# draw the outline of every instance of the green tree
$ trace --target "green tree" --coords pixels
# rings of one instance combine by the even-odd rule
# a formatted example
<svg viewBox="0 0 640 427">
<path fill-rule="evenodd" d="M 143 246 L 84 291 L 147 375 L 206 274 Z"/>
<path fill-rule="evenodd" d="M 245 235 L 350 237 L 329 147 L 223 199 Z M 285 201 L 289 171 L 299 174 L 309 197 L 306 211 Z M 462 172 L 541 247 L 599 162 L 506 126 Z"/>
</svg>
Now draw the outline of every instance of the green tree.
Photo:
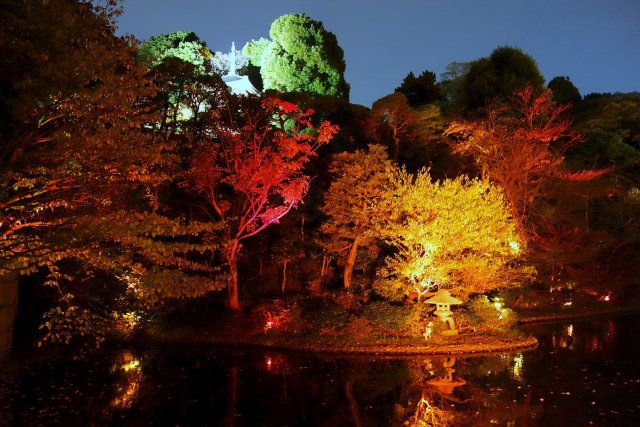
<svg viewBox="0 0 640 427">
<path fill-rule="evenodd" d="M 220 90 L 221 86 L 220 77 L 214 73 L 212 60 L 213 54 L 194 32 L 178 31 L 170 34 L 154 36 L 145 41 L 141 46 L 137 54 L 139 61 L 147 66 L 154 74 L 154 80 L 157 90 L 155 103 L 161 115 L 161 119 L 157 124 L 157 128 L 165 133 L 183 131 L 187 121 L 197 121 L 199 113 L 204 110 L 208 96 Z"/>
<path fill-rule="evenodd" d="M 173 33 L 151 37 L 142 44 L 138 52 L 138 57 L 140 61 L 151 67 L 155 67 L 162 63 L 168 58 L 176 58 L 194 65 L 198 73 L 202 74 L 211 72 L 211 66 L 210 62 L 213 56 L 211 52 L 195 33 L 191 32 L 178 31 Z"/>
<path fill-rule="evenodd" d="M 619 135 L 623 142 L 636 149 L 640 149 L 640 93 L 634 92 L 632 93 L 600 94 L 587 95 L 583 101 L 573 109 L 573 116 L 576 127 L 583 132 L 588 133 L 610 132 Z"/>
<path fill-rule="evenodd" d="M 443 109 L 457 111 L 463 109 L 462 98 L 465 77 L 469 70 L 472 64 L 471 62 L 453 62 L 448 64 L 445 69 L 446 71 L 440 74 L 440 81 L 438 84 L 440 90 L 443 96 Z"/>
<path fill-rule="evenodd" d="M 244 47 L 243 52 L 249 57 L 252 64 L 260 66 L 265 90 L 272 89 L 284 92 L 304 92 L 322 95 L 330 95 L 348 99 L 349 87 L 344 78 L 345 66 L 344 55 L 334 34 L 326 30 L 321 22 L 313 20 L 304 14 L 287 14 L 275 20 L 270 27 L 270 42 L 263 39 L 251 41 Z"/>
<path fill-rule="evenodd" d="M 322 209 L 328 220 L 321 226 L 321 231 L 330 237 L 337 250 L 349 249 L 343 278 L 344 288 L 350 288 L 352 274 L 359 246 L 376 237 L 376 223 L 382 215 L 379 208 L 383 193 L 391 181 L 391 175 L 395 167 L 389 158 L 384 147 L 380 145 L 370 145 L 367 151 L 357 150 L 353 153 L 344 152 L 336 155 L 330 169 L 334 177 L 328 190 L 325 194 L 325 203 Z"/>
</svg>

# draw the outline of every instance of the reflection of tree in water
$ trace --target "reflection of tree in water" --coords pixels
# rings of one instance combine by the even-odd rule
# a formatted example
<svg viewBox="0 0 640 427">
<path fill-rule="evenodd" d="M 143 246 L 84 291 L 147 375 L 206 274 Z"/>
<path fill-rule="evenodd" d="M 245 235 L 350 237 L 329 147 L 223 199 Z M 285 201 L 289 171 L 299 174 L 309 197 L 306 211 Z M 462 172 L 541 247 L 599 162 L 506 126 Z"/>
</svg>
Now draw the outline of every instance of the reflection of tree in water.
<svg viewBox="0 0 640 427">
<path fill-rule="evenodd" d="M 490 378 L 481 386 L 468 382 L 455 374 L 456 357 L 407 362 L 413 364 L 416 374 L 414 386 L 420 387 L 421 392 L 414 414 L 408 419 L 406 424 L 412 426 L 482 425 L 499 424 L 528 425 L 531 421 L 534 410 L 531 405 L 531 393 L 527 392 L 522 396 L 516 396 L 513 391 L 498 387 L 485 387 L 491 383 Z M 511 365 L 508 361 L 517 359 L 517 355 L 502 355 L 497 359 L 504 359 L 505 363 L 496 363 L 496 356 L 485 359 L 493 361 L 488 365 L 481 359 L 458 360 L 458 371 L 472 375 L 469 371 L 486 372 L 488 377 L 508 372 Z"/>
<path fill-rule="evenodd" d="M 333 426 L 351 425 L 355 426 L 384 425 L 395 425 L 393 415 L 389 408 L 389 403 L 398 402 L 407 398 L 402 394 L 407 390 L 404 386 L 410 380 L 410 374 L 404 360 L 380 357 L 375 359 L 364 356 L 351 358 L 337 358 L 334 362 L 340 371 L 337 387 L 327 391 L 333 398 L 337 399 L 336 405 L 330 415 L 319 422 L 318 418 L 315 421 L 322 425 Z"/>
<path fill-rule="evenodd" d="M 111 370 L 120 376 L 119 380 L 115 382 L 115 396 L 110 405 L 115 408 L 126 408 L 132 406 L 138 395 L 140 386 L 143 376 L 139 360 L 131 351 L 123 350 L 118 354 Z"/>
<path fill-rule="evenodd" d="M 409 424 L 413 426 L 432 426 L 449 425 L 460 421 L 460 416 L 454 408 L 459 407 L 464 407 L 471 402 L 472 398 L 457 392 L 456 388 L 466 385 L 466 381 L 458 377 L 454 377 L 456 358 L 453 356 L 433 362 L 427 359 L 425 367 L 430 375 L 434 370 L 435 365 L 441 365 L 440 374 L 427 380 L 423 380 L 421 395 L 420 399 L 416 406 L 416 410 L 414 416 L 410 419 Z"/>
</svg>

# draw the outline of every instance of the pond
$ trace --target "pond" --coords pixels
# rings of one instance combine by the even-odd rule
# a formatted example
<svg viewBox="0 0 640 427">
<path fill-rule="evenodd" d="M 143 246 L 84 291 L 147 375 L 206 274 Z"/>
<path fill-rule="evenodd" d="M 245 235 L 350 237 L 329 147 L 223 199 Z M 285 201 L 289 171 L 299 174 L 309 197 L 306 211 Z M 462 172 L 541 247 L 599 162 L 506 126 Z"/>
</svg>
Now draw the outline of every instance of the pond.
<svg viewBox="0 0 640 427">
<path fill-rule="evenodd" d="M 468 357 L 421 357 L 343 356 L 202 348 L 157 347 L 142 349 L 112 349 L 83 361 L 58 360 L 32 363 L 3 372 L 0 382 L 0 425 L 120 425 L 357 426 L 390 426 L 418 420 L 418 425 L 509 425 L 514 426 L 591 425 L 640 425 L 640 315 L 532 325 L 523 328 L 540 339 L 540 347 L 527 352 Z"/>
</svg>

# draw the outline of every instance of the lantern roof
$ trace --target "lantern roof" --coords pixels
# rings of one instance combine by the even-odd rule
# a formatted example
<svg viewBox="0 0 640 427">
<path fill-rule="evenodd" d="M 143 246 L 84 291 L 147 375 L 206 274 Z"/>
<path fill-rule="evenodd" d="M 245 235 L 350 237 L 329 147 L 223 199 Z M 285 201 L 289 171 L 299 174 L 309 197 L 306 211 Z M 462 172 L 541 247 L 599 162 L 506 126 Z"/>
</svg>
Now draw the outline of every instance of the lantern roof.
<svg viewBox="0 0 640 427">
<path fill-rule="evenodd" d="M 447 290 L 439 290 L 434 296 L 424 302 L 431 304 L 452 304 L 456 305 L 461 304 L 463 302 L 451 296 L 450 292 Z"/>
</svg>

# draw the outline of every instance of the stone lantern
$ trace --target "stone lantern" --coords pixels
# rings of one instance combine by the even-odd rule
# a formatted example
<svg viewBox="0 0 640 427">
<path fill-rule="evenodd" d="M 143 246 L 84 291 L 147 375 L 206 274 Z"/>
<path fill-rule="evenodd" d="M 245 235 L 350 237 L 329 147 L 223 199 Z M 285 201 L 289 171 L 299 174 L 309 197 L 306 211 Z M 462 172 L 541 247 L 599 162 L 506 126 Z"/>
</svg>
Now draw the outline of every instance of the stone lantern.
<svg viewBox="0 0 640 427">
<path fill-rule="evenodd" d="M 428 384 L 440 392 L 449 395 L 453 394 L 455 388 L 462 385 L 466 384 L 466 381 L 460 378 L 454 378 L 453 374 L 456 370 L 452 368 L 455 365 L 456 359 L 455 357 L 451 357 L 446 359 L 443 363 L 446 373 L 444 377 L 431 379 L 427 381 L 427 385 Z"/>
<path fill-rule="evenodd" d="M 455 325 L 454 319 L 451 317 L 452 313 L 450 309 L 450 305 L 459 305 L 463 302 L 453 297 L 448 290 L 440 290 L 431 298 L 425 301 L 427 303 L 436 305 L 436 310 L 434 313 L 439 319 L 447 324 L 449 328 L 448 330 L 444 331 L 444 334 L 453 335 L 457 335 L 458 331 Z"/>
</svg>

